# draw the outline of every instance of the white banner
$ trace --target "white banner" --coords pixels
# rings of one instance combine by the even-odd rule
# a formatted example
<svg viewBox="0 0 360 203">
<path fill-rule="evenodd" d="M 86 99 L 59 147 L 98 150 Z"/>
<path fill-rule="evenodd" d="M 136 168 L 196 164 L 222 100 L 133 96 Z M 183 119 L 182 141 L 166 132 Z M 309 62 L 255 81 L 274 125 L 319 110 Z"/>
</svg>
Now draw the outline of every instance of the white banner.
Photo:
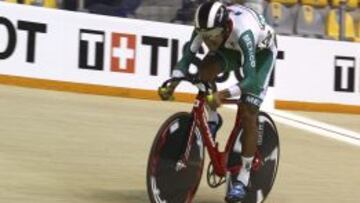
<svg viewBox="0 0 360 203">
<path fill-rule="evenodd" d="M 172 52 L 180 53 L 182 46 L 190 35 L 191 27 L 183 26 L 176 26 L 176 32 L 174 32 L 174 25 L 111 17 L 71 12 L 34 7 L 1 3 L 0 8 L 1 17 L 0 28 L 0 52 L 3 56 L 6 48 L 12 52 L 6 56 L 1 57 L 0 64 L 2 74 L 22 76 L 63 81 L 67 81 L 123 87 L 128 87 L 148 89 L 154 89 L 159 85 L 159 81 L 169 78 Z M 8 40 L 13 37 L 17 40 Z"/>
<path fill-rule="evenodd" d="M 150 90 L 156 90 L 160 84 L 170 76 L 171 69 L 180 57 L 184 45 L 190 38 L 192 27 L 179 25 L 96 15 L 12 4 L 0 2 L 0 74 L 5 75 L 70 82 Z M 275 100 L 306 102 L 343 104 L 360 106 L 360 43 L 354 43 L 278 36 L 279 52 L 278 59 L 274 74 Z M 182 85 L 178 91 L 183 92 L 193 92 L 197 90 L 189 85 Z M 226 83 L 220 85 L 220 89 L 238 82 L 232 74 L 230 78 Z M 203 54 L 198 54 L 199 58 L 203 58 Z"/>
<path fill-rule="evenodd" d="M 282 60 L 278 60 L 276 71 L 276 99 L 280 100 L 299 101 L 322 103 L 330 103 L 356 105 L 360 105 L 360 43 L 341 42 L 335 41 L 310 39 L 290 37 L 281 37 L 279 41 L 279 49 L 284 51 Z"/>
</svg>

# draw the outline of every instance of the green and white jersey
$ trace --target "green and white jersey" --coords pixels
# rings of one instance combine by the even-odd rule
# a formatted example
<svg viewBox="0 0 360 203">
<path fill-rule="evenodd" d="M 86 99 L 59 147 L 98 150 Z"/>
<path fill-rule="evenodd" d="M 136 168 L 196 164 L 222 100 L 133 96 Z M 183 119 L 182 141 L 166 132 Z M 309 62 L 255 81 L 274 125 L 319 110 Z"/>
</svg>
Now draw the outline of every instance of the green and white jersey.
<svg viewBox="0 0 360 203">
<path fill-rule="evenodd" d="M 224 60 L 223 69 L 224 72 L 228 72 L 242 68 L 243 67 L 244 79 L 238 83 L 243 93 L 250 93 L 259 96 L 262 91 L 267 87 L 276 54 L 275 34 L 273 28 L 266 24 L 264 17 L 251 9 L 240 5 L 235 4 L 227 8 L 232 25 L 231 32 L 229 36 L 216 52 L 221 55 Z M 189 45 L 185 48 L 185 52 L 183 56 L 177 64 L 172 76 L 186 73 L 192 60 L 203 42 L 202 38 L 194 30 Z"/>
</svg>

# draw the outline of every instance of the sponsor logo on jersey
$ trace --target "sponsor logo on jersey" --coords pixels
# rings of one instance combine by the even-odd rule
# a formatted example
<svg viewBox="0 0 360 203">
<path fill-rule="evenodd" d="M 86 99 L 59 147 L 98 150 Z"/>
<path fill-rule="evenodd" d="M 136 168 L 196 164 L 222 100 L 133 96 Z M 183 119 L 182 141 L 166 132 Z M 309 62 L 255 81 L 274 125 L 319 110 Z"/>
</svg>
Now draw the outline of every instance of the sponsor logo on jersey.
<svg viewBox="0 0 360 203">
<path fill-rule="evenodd" d="M 242 38 L 245 42 L 247 49 L 249 53 L 249 58 L 251 66 L 251 67 L 255 68 L 256 64 L 255 57 L 254 53 L 255 53 L 254 47 L 255 47 L 253 42 L 252 38 L 251 38 L 249 33 L 245 34 Z"/>
<path fill-rule="evenodd" d="M 260 107 L 262 100 L 258 98 L 251 95 L 246 95 L 245 100 L 246 103 L 249 103 L 254 105 L 258 107 Z"/>
</svg>

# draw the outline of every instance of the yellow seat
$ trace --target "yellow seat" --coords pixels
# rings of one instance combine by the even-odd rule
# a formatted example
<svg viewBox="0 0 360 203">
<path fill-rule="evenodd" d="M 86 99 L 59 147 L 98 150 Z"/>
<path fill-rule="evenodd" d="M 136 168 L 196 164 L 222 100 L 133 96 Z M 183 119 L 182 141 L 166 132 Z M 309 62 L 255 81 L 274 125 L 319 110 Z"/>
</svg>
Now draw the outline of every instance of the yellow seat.
<svg viewBox="0 0 360 203">
<path fill-rule="evenodd" d="M 57 1 L 55 0 L 43 0 L 42 5 L 43 7 L 52 8 L 57 8 Z M 24 0 L 24 4 L 29 5 L 38 5 L 37 1 L 35 0 Z"/>
<path fill-rule="evenodd" d="M 36 3 L 36 1 L 34 0 L 24 0 L 23 4 L 30 5 L 32 5 Z"/>
<path fill-rule="evenodd" d="M 328 6 L 328 0 L 301 0 L 301 4 L 306 5 L 310 5 L 316 7 L 324 7 Z"/>
<path fill-rule="evenodd" d="M 359 0 L 345 0 L 346 2 L 347 2 L 346 5 L 347 9 L 355 9 L 357 8 L 359 3 L 360 3 Z M 338 7 L 340 6 L 340 2 L 343 1 L 344 1 L 344 0 L 331 0 L 331 5 L 334 7 Z"/>
<path fill-rule="evenodd" d="M 357 35 L 355 40 L 356 42 L 360 42 L 360 19 L 357 24 Z"/>
<path fill-rule="evenodd" d="M 17 3 L 17 0 L 5 0 L 5 2 L 13 3 Z"/>
<path fill-rule="evenodd" d="M 44 0 L 43 6 L 49 8 L 58 8 L 57 3 L 57 1 L 55 0 Z"/>
<path fill-rule="evenodd" d="M 324 38 L 325 34 L 325 22 L 320 12 L 312 6 L 308 5 L 302 5 L 299 9 L 297 13 L 297 17 L 295 23 L 295 33 L 298 35 L 308 37 Z"/>
<path fill-rule="evenodd" d="M 298 3 L 298 0 L 270 0 L 270 2 L 275 2 L 280 3 L 284 5 L 291 5 L 289 6 L 294 5 Z"/>
<path fill-rule="evenodd" d="M 339 40 L 339 33 L 340 29 L 339 22 L 339 17 L 338 12 L 335 8 L 328 13 L 326 25 L 326 35 L 334 39 Z M 355 34 L 355 30 L 354 21 L 352 17 L 349 13 L 345 12 L 345 26 L 344 31 L 345 39 L 348 40 L 355 40 L 356 36 Z"/>
<path fill-rule="evenodd" d="M 271 10 L 274 18 L 276 19 L 280 19 L 282 18 L 282 14 L 281 3 L 276 2 L 276 3 L 269 4 L 271 5 Z"/>
<path fill-rule="evenodd" d="M 314 23 L 314 8 L 310 6 L 306 5 L 302 7 L 302 8 L 304 12 L 304 19 L 306 23 L 311 24 L 313 21 Z"/>
</svg>

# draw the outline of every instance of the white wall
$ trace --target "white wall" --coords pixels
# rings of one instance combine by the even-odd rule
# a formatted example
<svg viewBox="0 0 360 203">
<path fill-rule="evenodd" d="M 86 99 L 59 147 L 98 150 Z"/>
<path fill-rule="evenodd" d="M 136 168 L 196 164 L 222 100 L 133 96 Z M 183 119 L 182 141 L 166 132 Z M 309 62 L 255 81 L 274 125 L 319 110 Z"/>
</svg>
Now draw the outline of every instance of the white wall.
<svg viewBox="0 0 360 203">
<path fill-rule="evenodd" d="M 0 74 L 78 83 L 104 85 L 108 86 L 154 90 L 165 80 L 169 78 L 172 56 L 176 50 L 180 59 L 182 47 L 191 35 L 192 27 L 186 26 L 95 15 L 4 3 L 0 2 Z M 275 72 L 275 81 L 274 96 L 275 100 L 291 101 L 344 104 L 360 106 L 360 43 L 353 43 L 279 36 L 278 41 L 279 49 L 284 57 L 278 60 Z M 9 46 L 8 24 L 15 29 L 16 43 L 15 48 L 11 55 L 5 56 L 5 49 Z M 342 77 L 336 91 L 335 84 L 335 64 L 342 73 Z M 189 85 L 181 85 L 179 92 L 193 92 L 195 89 Z M 117 54 L 123 57 L 127 56 L 129 60 L 119 60 L 115 53 L 115 48 L 119 48 L 118 41 L 123 45 Z M 46 32 L 29 31 L 24 25 L 30 25 L 30 30 L 36 28 L 46 28 Z M 232 76 L 230 80 L 219 87 L 223 88 L 237 82 Z M 95 58 L 102 59 L 103 65 L 94 66 Z M 32 34 L 35 38 L 34 46 L 28 46 Z M 80 56 L 86 56 L 83 64 L 79 62 Z M 354 78 L 353 86 L 348 84 L 349 78 Z M 158 73 L 151 73 L 151 63 Z M 32 52 L 35 60 L 28 59 Z M 119 67 L 118 63 L 124 63 L 126 67 Z M 101 57 L 95 57 L 96 52 Z M 80 46 L 81 42 L 83 45 L 81 50 Z M 348 71 L 354 71 L 354 75 Z M 94 44 L 98 45 L 96 50 Z M 204 55 L 198 54 L 200 58 Z M 154 66 L 156 60 L 158 65 Z M 39 26 L 34 26 L 35 22 Z M 173 46 L 177 44 L 177 48 Z"/>
</svg>

